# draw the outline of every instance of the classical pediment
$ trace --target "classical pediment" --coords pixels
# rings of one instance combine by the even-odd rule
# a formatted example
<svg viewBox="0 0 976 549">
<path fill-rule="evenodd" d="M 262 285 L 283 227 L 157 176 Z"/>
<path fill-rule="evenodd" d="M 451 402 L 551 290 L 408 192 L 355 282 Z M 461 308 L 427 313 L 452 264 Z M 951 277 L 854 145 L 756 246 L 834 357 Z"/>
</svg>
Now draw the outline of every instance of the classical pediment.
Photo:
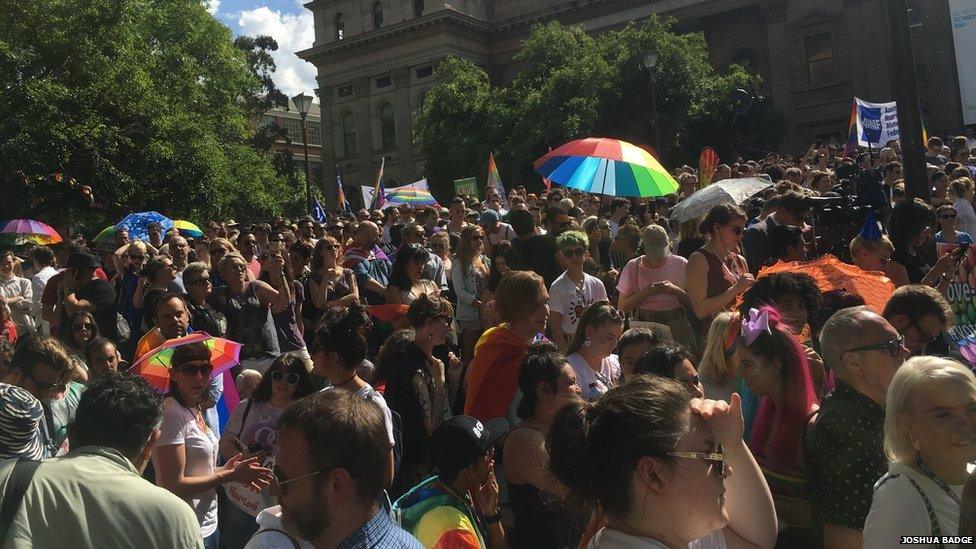
<svg viewBox="0 0 976 549">
<path fill-rule="evenodd" d="M 840 20 L 842 16 L 841 12 L 834 11 L 821 8 L 812 8 L 802 13 L 797 17 L 790 20 L 789 24 L 790 28 L 799 29 L 806 27 L 814 26 L 826 23 L 833 24 Z"/>
</svg>

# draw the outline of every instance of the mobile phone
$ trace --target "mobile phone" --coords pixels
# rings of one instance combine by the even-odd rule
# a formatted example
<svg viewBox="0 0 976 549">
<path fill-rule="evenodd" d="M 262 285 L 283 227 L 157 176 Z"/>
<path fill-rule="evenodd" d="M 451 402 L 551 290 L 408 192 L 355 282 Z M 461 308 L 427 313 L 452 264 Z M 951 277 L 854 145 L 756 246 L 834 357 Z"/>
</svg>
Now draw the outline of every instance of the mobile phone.
<svg viewBox="0 0 976 549">
<path fill-rule="evenodd" d="M 960 263 L 966 255 L 970 246 L 970 242 L 961 244 L 953 251 L 954 255 L 954 260 L 956 263 Z"/>
</svg>

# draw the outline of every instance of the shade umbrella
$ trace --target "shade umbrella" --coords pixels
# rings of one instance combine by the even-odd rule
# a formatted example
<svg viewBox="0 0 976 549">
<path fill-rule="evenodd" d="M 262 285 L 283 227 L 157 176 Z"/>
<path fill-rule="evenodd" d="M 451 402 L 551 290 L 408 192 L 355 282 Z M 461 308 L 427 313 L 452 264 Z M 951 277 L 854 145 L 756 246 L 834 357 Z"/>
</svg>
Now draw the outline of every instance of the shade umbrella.
<svg viewBox="0 0 976 549">
<path fill-rule="evenodd" d="M 425 205 L 438 206 L 437 202 L 428 190 L 417 187 L 406 186 L 390 189 L 385 196 L 386 203 L 383 208 L 393 205 L 401 204 L 414 206 Z"/>
<path fill-rule="evenodd" d="M 48 245 L 57 243 L 62 241 L 62 239 L 55 229 L 44 223 L 39 221 L 28 219 L 13 219 L 5 222 L 0 222 L 0 243 L 11 245 L 21 245 L 32 243 L 40 245 Z"/>
<path fill-rule="evenodd" d="M 159 346 L 147 353 L 132 365 L 131 372 L 144 378 L 155 388 L 164 393 L 168 391 L 170 383 L 170 371 L 172 367 L 172 356 L 176 348 L 193 343 L 203 342 L 210 350 L 210 360 L 213 367 L 212 377 L 218 376 L 238 363 L 243 344 L 226 339 L 211 336 L 205 332 L 195 332 L 184 337 L 167 340 Z"/>
<path fill-rule="evenodd" d="M 117 228 L 113 225 L 107 227 L 97 234 L 92 240 L 94 242 L 109 242 L 114 240 L 114 236 Z"/>
<path fill-rule="evenodd" d="M 854 265 L 844 263 L 832 255 L 827 254 L 814 260 L 808 261 L 786 262 L 781 261 L 771 266 L 762 268 L 759 272 L 757 279 L 776 273 L 787 272 L 799 272 L 813 276 L 822 294 L 839 289 L 861 296 L 869 308 L 880 315 L 895 288 L 894 283 L 881 271 L 865 271 Z"/>
<path fill-rule="evenodd" d="M 678 187 L 677 182 L 647 150 L 624 141 L 606 138 L 586 138 L 567 143 L 553 150 L 534 162 L 535 171 L 551 181 L 567 187 L 590 193 L 624 197 L 646 197 L 663 196 L 674 193 Z"/>
<path fill-rule="evenodd" d="M 173 226 L 176 227 L 180 234 L 185 237 L 190 237 L 197 238 L 203 235 L 202 230 L 194 223 L 184 220 L 173 220 Z"/>
<path fill-rule="evenodd" d="M 134 213 L 124 218 L 114 226 L 118 229 L 123 228 L 127 230 L 131 239 L 137 239 L 145 241 L 149 240 L 148 226 L 152 223 L 159 223 L 165 231 L 173 226 L 173 221 L 159 213 L 154 211 Z"/>
<path fill-rule="evenodd" d="M 685 198 L 672 209 L 671 219 L 681 223 L 706 215 L 712 207 L 724 204 L 730 204 L 739 205 L 755 194 L 772 185 L 772 181 L 759 177 L 748 177 L 750 178 L 725 179 L 711 184 Z"/>
</svg>

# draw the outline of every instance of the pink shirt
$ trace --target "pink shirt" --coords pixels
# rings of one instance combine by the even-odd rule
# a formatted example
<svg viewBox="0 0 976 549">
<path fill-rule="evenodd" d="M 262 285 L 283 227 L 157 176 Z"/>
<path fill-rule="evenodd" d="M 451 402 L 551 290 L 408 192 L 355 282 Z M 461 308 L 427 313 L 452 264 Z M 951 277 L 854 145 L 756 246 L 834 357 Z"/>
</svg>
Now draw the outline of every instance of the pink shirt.
<svg viewBox="0 0 976 549">
<path fill-rule="evenodd" d="M 669 281 L 679 287 L 684 288 L 685 284 L 685 272 L 687 260 L 680 256 L 673 254 L 668 257 L 664 266 L 652 269 L 645 266 L 642 255 L 629 261 L 622 270 L 616 289 L 623 295 L 631 295 L 654 282 Z M 647 297 L 641 304 L 637 308 L 655 311 L 668 311 L 676 309 L 682 306 L 677 297 L 667 294 L 655 294 Z"/>
</svg>

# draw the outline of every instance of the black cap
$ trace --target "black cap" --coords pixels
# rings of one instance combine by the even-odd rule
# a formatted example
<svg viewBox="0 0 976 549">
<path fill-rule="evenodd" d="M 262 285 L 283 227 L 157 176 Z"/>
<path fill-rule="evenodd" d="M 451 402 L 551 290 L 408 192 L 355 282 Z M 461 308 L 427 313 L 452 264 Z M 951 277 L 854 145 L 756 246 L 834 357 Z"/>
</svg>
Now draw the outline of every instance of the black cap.
<svg viewBox="0 0 976 549">
<path fill-rule="evenodd" d="M 70 269 L 94 269 L 99 267 L 99 264 L 97 260 L 93 255 L 83 252 L 74 252 L 69 257 L 66 267 Z"/>
<path fill-rule="evenodd" d="M 499 422 L 493 421 L 485 424 L 473 417 L 462 415 L 458 415 L 450 418 L 441 423 L 430 437 L 430 455 L 433 463 L 438 471 L 442 474 L 453 474 L 471 465 L 476 459 L 488 453 L 494 443 L 507 429 L 507 424 L 503 420 Z"/>
</svg>

